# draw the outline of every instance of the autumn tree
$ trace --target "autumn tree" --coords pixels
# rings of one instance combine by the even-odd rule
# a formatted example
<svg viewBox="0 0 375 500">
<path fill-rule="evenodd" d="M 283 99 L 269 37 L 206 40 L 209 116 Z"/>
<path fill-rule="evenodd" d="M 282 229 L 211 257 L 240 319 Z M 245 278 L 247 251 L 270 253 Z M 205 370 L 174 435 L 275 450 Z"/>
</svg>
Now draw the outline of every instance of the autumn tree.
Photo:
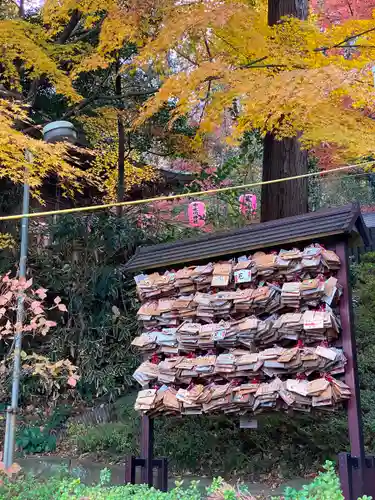
<svg viewBox="0 0 375 500">
<path fill-rule="evenodd" d="M 239 140 L 245 131 L 256 129 L 264 136 L 271 132 L 276 140 L 298 137 L 302 148 L 306 150 L 323 144 L 331 147 L 340 162 L 372 154 L 375 125 L 370 116 L 374 106 L 372 66 L 375 20 L 350 20 L 322 30 L 316 15 L 304 20 L 281 15 L 300 13 L 284 9 L 288 2 L 280 2 L 269 5 L 282 5 L 283 10 L 273 15 L 266 0 L 177 3 L 167 0 L 120 1 L 112 0 L 104 6 L 98 1 L 68 1 L 46 0 L 41 21 L 32 23 L 11 19 L 2 23 L 3 45 L 5 28 L 17 34 L 17 47 L 5 58 L 4 84 L 8 90 L 21 92 L 25 101 L 41 98 L 58 96 L 64 109 L 57 117 L 68 118 L 100 116 L 100 108 L 112 109 L 125 123 L 125 137 L 131 136 L 131 146 L 126 143 L 125 156 L 133 165 L 143 165 L 136 157 L 139 152 L 132 141 L 134 132 L 167 107 L 171 124 L 181 117 L 190 116 L 199 130 L 193 147 L 204 145 L 207 138 L 231 112 L 233 120 L 228 132 L 231 141 Z M 359 47 L 355 57 L 346 60 L 342 51 L 355 38 Z M 129 55 L 124 57 L 122 50 L 131 45 L 136 49 Z M 147 80 L 146 88 L 137 84 L 141 76 Z M 146 92 L 141 96 L 128 96 L 133 91 Z M 121 76 L 121 100 L 116 86 Z M 29 53 L 38 54 L 37 60 L 30 59 Z M 299 188 L 293 192 L 303 193 L 304 189 Z M 265 165 L 268 158 L 266 145 Z"/>
<path fill-rule="evenodd" d="M 14 183 L 22 183 L 24 179 L 24 152 L 26 148 L 33 153 L 34 163 L 28 166 L 28 180 L 34 194 L 38 194 L 43 183 L 54 177 L 69 196 L 87 185 L 109 200 L 124 199 L 124 188 L 128 192 L 145 182 L 157 181 L 158 172 L 140 158 L 142 150 L 137 132 L 131 131 L 132 125 L 144 100 L 156 90 L 158 81 L 153 74 L 141 71 L 134 72 L 127 62 L 137 52 L 137 46 L 125 40 L 110 54 L 114 59 L 102 68 L 92 61 L 92 70 L 85 63 L 85 71 L 81 71 L 81 64 L 96 54 L 100 40 L 105 40 L 105 33 L 100 31 L 108 13 L 103 10 L 99 2 L 87 4 L 78 1 L 78 6 L 67 0 L 58 4 L 59 10 L 55 12 L 51 3 L 46 2 L 43 13 L 27 11 L 27 3 L 23 2 L 19 9 L 13 1 L 1 3 L 0 20 L 0 43 L 5 49 L 0 57 L 1 66 L 0 77 L 0 151 L 1 177 L 10 179 Z M 88 154 L 92 165 L 88 169 L 86 164 L 81 169 L 80 158 L 87 156 L 86 152 L 60 144 L 55 146 L 43 143 L 41 133 L 42 126 L 55 119 L 67 119 L 73 121 L 81 132 L 85 133 L 83 144 L 92 148 Z M 145 126 L 139 135 L 144 136 Z"/>
<path fill-rule="evenodd" d="M 46 36 L 39 27 L 20 18 L 14 11 L 8 9 L 4 14 L 4 19 L 0 20 L 0 44 L 3 48 L 0 58 L 1 69 L 0 78 L 0 178 L 8 178 L 15 183 L 20 183 L 24 181 L 25 162 L 24 153 L 26 149 L 32 153 L 34 160 L 33 164 L 28 166 L 28 181 L 31 187 L 35 191 L 39 189 L 43 180 L 52 174 L 58 173 L 62 185 L 68 189 L 79 187 L 84 176 L 83 172 L 76 169 L 69 163 L 69 153 L 65 145 L 48 145 L 30 135 L 23 133 L 22 128 L 27 129 L 31 124 L 27 99 L 24 93 L 24 82 L 30 79 L 43 77 L 49 81 L 56 93 L 64 96 L 67 101 L 73 103 L 81 98 L 74 88 L 68 75 L 63 71 L 48 47 Z"/>
<path fill-rule="evenodd" d="M 299 14 L 294 11 L 280 11 L 268 24 L 268 6 L 266 0 L 180 3 L 148 0 L 143 2 L 112 3 L 108 5 L 97 48 L 81 65 L 79 70 L 83 72 L 94 67 L 106 67 L 114 61 L 114 54 L 126 41 L 138 44 L 138 55 L 128 63 L 144 70 L 155 68 L 162 78 L 161 89 L 146 101 L 138 124 L 150 118 L 167 103 L 176 103 L 172 119 L 188 114 L 194 117 L 199 127 L 198 142 L 214 130 L 230 109 L 234 118 L 229 135 L 231 140 L 237 140 L 246 130 L 257 129 L 264 135 L 271 132 L 277 140 L 298 136 L 303 149 L 307 150 L 321 144 L 330 145 L 339 161 L 350 161 L 373 153 L 375 126 L 370 116 L 374 107 L 373 80 L 371 69 L 373 54 L 375 23 L 374 19 L 352 20 L 322 30 L 315 15 L 306 20 L 288 16 L 273 24 L 283 14 Z M 342 53 L 355 36 L 358 46 L 358 54 L 349 60 Z M 51 0 L 50 5 L 59 13 L 58 4 Z"/>
<path fill-rule="evenodd" d="M 279 141 L 271 131 L 265 134 L 264 142 L 263 167 L 263 182 L 281 178 L 308 174 L 307 150 L 302 150 L 298 137 L 286 137 Z M 296 215 L 303 214 L 308 211 L 308 187 L 307 178 L 286 182 L 279 184 L 266 184 L 262 186 L 261 222 Z M 288 0 L 284 1 L 276 0 L 268 0 L 268 25 L 273 26 L 280 22 L 285 16 L 291 16 L 306 21 L 308 12 L 308 0 Z M 280 121 L 288 121 L 290 117 L 287 114 L 280 116 Z"/>
<path fill-rule="evenodd" d="M 372 13 L 375 8 L 375 1 L 373 0 L 311 0 L 311 8 L 319 15 L 325 26 L 331 26 L 329 25 L 340 23 L 348 19 L 369 19 L 372 17 Z"/>
</svg>

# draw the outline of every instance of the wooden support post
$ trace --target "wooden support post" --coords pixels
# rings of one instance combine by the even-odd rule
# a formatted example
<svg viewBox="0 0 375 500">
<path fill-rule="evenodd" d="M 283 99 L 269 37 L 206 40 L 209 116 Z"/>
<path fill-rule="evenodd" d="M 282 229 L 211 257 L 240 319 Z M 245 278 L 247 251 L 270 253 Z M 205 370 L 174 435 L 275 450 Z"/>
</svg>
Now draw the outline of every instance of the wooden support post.
<svg viewBox="0 0 375 500">
<path fill-rule="evenodd" d="M 358 460 L 358 467 L 353 467 L 353 489 L 352 496 L 356 499 L 365 494 L 364 487 L 364 477 L 365 459 L 362 418 L 361 411 L 357 358 L 356 343 L 354 332 L 351 289 L 349 277 L 349 263 L 347 242 L 343 241 L 336 245 L 336 253 L 339 257 L 341 262 L 341 267 L 337 277 L 339 282 L 344 288 L 343 295 L 340 301 L 340 314 L 342 330 L 342 347 L 347 358 L 347 362 L 345 376 L 345 382 L 350 387 L 352 395 L 347 405 L 349 436 L 352 458 L 356 457 Z"/>
<path fill-rule="evenodd" d="M 366 467 L 364 473 L 364 477 L 365 493 L 373 498 L 375 498 L 375 457 L 373 456 L 366 456 L 365 463 Z"/>
<path fill-rule="evenodd" d="M 353 497 L 353 491 L 352 470 L 351 457 L 350 453 L 343 452 L 339 454 L 339 471 L 341 487 L 345 500 L 351 500 Z"/>
<path fill-rule="evenodd" d="M 161 479 L 161 483 L 159 487 L 162 492 L 167 492 L 168 490 L 168 459 L 164 457 L 162 458 L 161 459 L 161 468 L 160 473 Z"/>
<path fill-rule="evenodd" d="M 142 482 L 150 487 L 153 486 L 153 458 L 154 436 L 154 432 L 153 419 L 145 415 L 141 419 L 141 458 L 145 459 L 145 466 L 142 472 Z"/>
<path fill-rule="evenodd" d="M 136 458 L 133 456 L 128 456 L 126 460 L 125 471 L 125 484 L 135 484 L 136 480 L 135 473 L 135 462 Z"/>
</svg>

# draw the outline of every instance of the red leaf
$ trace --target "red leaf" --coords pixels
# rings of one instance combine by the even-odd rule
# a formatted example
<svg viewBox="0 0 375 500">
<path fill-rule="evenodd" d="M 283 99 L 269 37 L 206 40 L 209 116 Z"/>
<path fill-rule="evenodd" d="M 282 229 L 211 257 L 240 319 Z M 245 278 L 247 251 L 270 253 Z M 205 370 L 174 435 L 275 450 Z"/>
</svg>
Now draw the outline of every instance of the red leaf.
<svg viewBox="0 0 375 500">
<path fill-rule="evenodd" d="M 58 305 L 59 304 L 61 303 L 61 299 L 58 295 L 56 298 L 55 296 L 54 303 Z"/>
<path fill-rule="evenodd" d="M 39 298 L 43 300 L 44 299 L 47 297 L 47 293 L 46 295 L 47 290 L 43 288 L 41 288 L 37 290 L 36 289 L 35 293 Z"/>
<path fill-rule="evenodd" d="M 58 304 L 58 309 L 63 312 L 67 312 L 67 309 L 65 305 L 63 304 Z"/>
<path fill-rule="evenodd" d="M 10 291 L 9 291 L 5 294 L 0 296 L 0 305 L 4 305 L 8 303 L 12 298 L 13 297 L 13 293 Z"/>
<path fill-rule="evenodd" d="M 26 289 L 31 287 L 33 282 L 33 279 L 31 278 L 27 281 L 26 281 L 23 288 Z"/>
<path fill-rule="evenodd" d="M 72 377 L 69 377 L 67 381 L 68 385 L 72 386 L 70 387 L 75 387 L 77 383 L 77 381 L 74 377 L 70 376 Z"/>
<path fill-rule="evenodd" d="M 30 305 L 31 309 L 34 310 L 37 308 L 40 308 L 41 304 L 41 302 L 39 301 L 32 301 Z"/>
</svg>

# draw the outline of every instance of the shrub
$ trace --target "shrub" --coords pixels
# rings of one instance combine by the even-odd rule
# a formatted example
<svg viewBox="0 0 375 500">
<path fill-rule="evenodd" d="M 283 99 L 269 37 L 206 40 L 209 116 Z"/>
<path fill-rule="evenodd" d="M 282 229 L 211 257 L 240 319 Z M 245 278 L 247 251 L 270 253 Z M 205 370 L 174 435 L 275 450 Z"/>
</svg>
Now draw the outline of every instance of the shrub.
<svg viewBox="0 0 375 500">
<path fill-rule="evenodd" d="M 290 488 L 286 488 L 284 495 L 284 500 L 307 500 L 311 499 L 328 500 L 344 500 L 344 498 L 341 491 L 339 479 L 336 473 L 332 462 L 327 461 L 324 467 L 324 472 L 319 473 L 313 482 L 305 486 L 301 490 L 297 490 Z"/>
<path fill-rule="evenodd" d="M 286 488 L 283 496 L 284 500 L 345 500 L 341 490 L 339 478 L 336 473 L 333 462 L 327 461 L 323 467 L 324 472 L 320 472 L 313 482 L 305 486 L 301 490 L 297 490 L 290 488 Z M 365 496 L 357 500 L 371 500 L 371 497 Z"/>
<path fill-rule="evenodd" d="M 195 416 L 180 418 L 162 417 L 155 420 L 155 456 L 167 456 L 171 471 L 178 473 L 204 474 L 212 477 L 221 473 L 225 478 L 234 475 L 245 475 L 255 481 L 260 480 L 260 475 L 270 470 L 283 477 L 297 476 L 317 466 L 328 458 L 334 459 L 338 450 L 345 449 L 342 436 L 346 433 L 346 415 L 328 415 L 318 421 L 308 416 L 300 416 L 292 419 L 284 414 L 259 415 L 259 430 L 251 432 L 239 428 L 239 421 L 235 418 L 229 418 L 224 415 L 215 417 Z M 133 409 L 135 394 L 129 394 L 116 402 L 117 423 L 105 423 L 94 426 L 70 425 L 68 433 L 69 440 L 79 454 L 96 453 L 102 460 L 107 456 L 114 460 L 127 454 L 137 453 L 139 449 L 139 416 Z"/>
<path fill-rule="evenodd" d="M 251 495 L 225 484 L 221 478 L 215 479 L 210 487 L 206 489 L 205 493 L 199 490 L 197 482 L 192 482 L 187 488 L 183 488 L 182 482 L 176 483 L 176 487 L 166 493 L 161 492 L 143 485 L 108 486 L 110 475 L 108 469 L 101 472 L 101 480 L 98 486 L 84 486 L 79 479 L 74 479 L 67 477 L 56 477 L 45 480 L 37 479 L 30 476 L 13 481 L 6 477 L 0 486 L 0 500 L 52 500 L 56 499 L 63 500 L 160 500 L 201 500 L 206 497 L 215 500 L 254 500 Z"/>
<path fill-rule="evenodd" d="M 17 448 L 21 450 L 26 454 L 39 453 L 47 453 L 56 450 L 56 436 L 49 433 L 48 429 L 43 428 L 35 426 L 30 426 L 22 429 L 17 438 L 16 443 Z"/>
<path fill-rule="evenodd" d="M 6 477 L 0 487 L 0 500 L 51 500 L 55 499 L 68 500 L 196 500 L 255 500 L 247 489 L 240 487 L 236 489 L 227 484 L 220 478 L 214 479 L 211 485 L 203 493 L 198 486 L 198 482 L 191 482 L 190 487 L 184 488 L 182 482 L 177 483 L 175 488 L 166 493 L 141 485 L 108 486 L 110 479 L 110 473 L 106 469 L 101 472 L 100 484 L 96 486 L 84 486 L 79 479 L 73 479 L 66 476 L 55 477 L 42 481 L 31 476 L 13 481 Z M 291 488 L 287 488 L 282 499 L 287 500 L 343 500 L 340 484 L 332 462 L 326 462 L 324 469 L 312 483 L 298 491 Z M 366 496 L 359 500 L 372 500 Z"/>
<path fill-rule="evenodd" d="M 98 453 L 102 455 L 104 453 L 121 456 L 135 454 L 136 452 L 136 437 L 131 426 L 117 423 L 111 423 L 101 424 L 94 426 L 87 426 L 83 424 L 73 424 L 68 427 L 68 440 L 75 446 L 79 453 Z"/>
</svg>

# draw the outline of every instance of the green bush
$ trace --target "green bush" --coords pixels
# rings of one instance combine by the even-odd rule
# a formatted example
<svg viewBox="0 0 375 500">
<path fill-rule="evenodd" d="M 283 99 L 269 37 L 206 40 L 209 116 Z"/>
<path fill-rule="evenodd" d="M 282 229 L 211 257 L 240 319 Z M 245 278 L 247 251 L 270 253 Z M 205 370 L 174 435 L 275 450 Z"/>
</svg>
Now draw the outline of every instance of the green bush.
<svg viewBox="0 0 375 500">
<path fill-rule="evenodd" d="M 259 480 L 261 475 L 271 470 L 282 477 L 300 476 L 306 471 L 316 467 L 328 458 L 334 459 L 338 450 L 345 449 L 342 435 L 346 433 L 346 420 L 344 415 L 328 415 L 318 420 L 307 416 L 300 416 L 292 419 L 285 414 L 259 415 L 259 429 L 255 431 L 240 429 L 238 418 L 222 416 L 213 417 L 195 416 L 180 418 L 162 417 L 155 420 L 155 456 L 167 456 L 172 473 L 179 473 L 203 474 L 212 477 L 219 474 L 225 477 L 244 475 L 255 481 Z M 100 424 L 95 426 L 71 425 L 68 431 L 68 439 L 78 455 L 89 453 L 102 460 L 109 458 L 115 461 L 125 455 L 139 452 L 140 417 L 133 409 L 136 392 L 116 401 L 117 422 Z"/>
<path fill-rule="evenodd" d="M 336 473 L 332 462 L 327 461 L 324 466 L 324 472 L 320 472 L 313 482 L 305 486 L 301 490 L 297 490 L 290 488 L 286 488 L 283 496 L 284 500 L 345 500 L 341 490 L 339 478 Z M 365 496 L 357 500 L 371 500 L 371 497 Z"/>
<path fill-rule="evenodd" d="M 224 494 L 217 499 L 234 500 L 239 498 L 238 493 L 242 490 L 237 490 L 225 484 L 221 478 L 215 479 L 205 493 L 198 488 L 198 482 L 191 482 L 190 487 L 184 488 L 182 482 L 176 483 L 176 487 L 166 493 L 150 488 L 145 485 L 108 486 L 110 479 L 110 472 L 104 469 L 101 473 L 101 482 L 96 486 L 87 486 L 82 484 L 79 479 L 73 479 L 69 477 L 56 477 L 44 480 L 29 476 L 22 479 L 12 480 L 5 478 L 0 487 L 0 500 L 52 500 L 56 499 L 63 500 L 159 500 L 201 500 L 205 498 L 209 498 L 217 492 Z M 241 500 L 250 500 L 254 497 L 242 495 Z"/>
<path fill-rule="evenodd" d="M 87 426 L 83 424 L 73 424 L 68 427 L 68 438 L 72 444 L 76 447 L 79 453 L 97 453 L 103 456 L 103 454 L 126 456 L 127 455 L 135 454 L 137 449 L 136 442 L 136 437 L 131 426 L 120 423 L 109 423 L 93 426 Z"/>
<path fill-rule="evenodd" d="M 22 451 L 26 454 L 39 453 L 47 453 L 56 450 L 56 435 L 50 434 L 47 429 L 36 426 L 30 426 L 22 429 L 17 438 L 16 443 L 17 448 Z"/>
<path fill-rule="evenodd" d="M 339 479 L 335 472 L 333 462 L 326 462 L 325 467 L 324 465 L 325 472 L 319 474 L 313 482 L 305 486 L 301 490 L 297 490 L 290 488 L 286 488 L 284 495 L 284 500 L 307 500 L 311 499 L 328 500 L 343 500 L 344 498 L 341 491 Z"/>
<path fill-rule="evenodd" d="M 24 454 L 43 453 L 51 452 L 56 450 L 57 439 L 56 435 L 70 415 L 71 409 L 70 405 L 62 405 L 55 408 L 47 419 L 40 409 L 33 407 L 28 414 L 22 414 L 20 421 L 20 425 L 17 431 L 16 440 L 17 449 Z"/>
<path fill-rule="evenodd" d="M 247 489 L 240 487 L 236 489 L 224 483 L 223 478 L 214 479 L 210 487 L 204 492 L 200 490 L 198 482 L 192 482 L 189 487 L 183 488 L 182 482 L 176 483 L 176 487 L 167 493 L 161 492 L 143 485 L 108 486 L 110 479 L 110 472 L 105 469 L 101 473 L 100 483 L 96 486 L 85 486 L 79 480 L 61 476 L 57 476 L 43 481 L 30 476 L 13 481 L 6 477 L 0 487 L 0 500 L 52 500 L 56 499 L 67 500 L 182 500 L 201 500 L 205 499 L 220 500 L 255 500 Z M 332 462 L 326 462 L 324 469 L 312 483 L 297 491 L 291 488 L 286 489 L 282 498 L 286 500 L 343 500 L 340 484 Z M 372 500 L 366 496 L 357 500 Z"/>
<path fill-rule="evenodd" d="M 375 358 L 375 252 L 369 252 L 361 257 L 361 264 L 357 266 L 355 276 L 356 280 L 353 297 L 355 302 L 356 336 L 358 355 L 358 362 L 360 381 L 361 398 L 364 428 L 365 441 L 366 447 L 368 452 L 373 453 L 375 449 L 375 368 L 374 360 Z"/>
</svg>

